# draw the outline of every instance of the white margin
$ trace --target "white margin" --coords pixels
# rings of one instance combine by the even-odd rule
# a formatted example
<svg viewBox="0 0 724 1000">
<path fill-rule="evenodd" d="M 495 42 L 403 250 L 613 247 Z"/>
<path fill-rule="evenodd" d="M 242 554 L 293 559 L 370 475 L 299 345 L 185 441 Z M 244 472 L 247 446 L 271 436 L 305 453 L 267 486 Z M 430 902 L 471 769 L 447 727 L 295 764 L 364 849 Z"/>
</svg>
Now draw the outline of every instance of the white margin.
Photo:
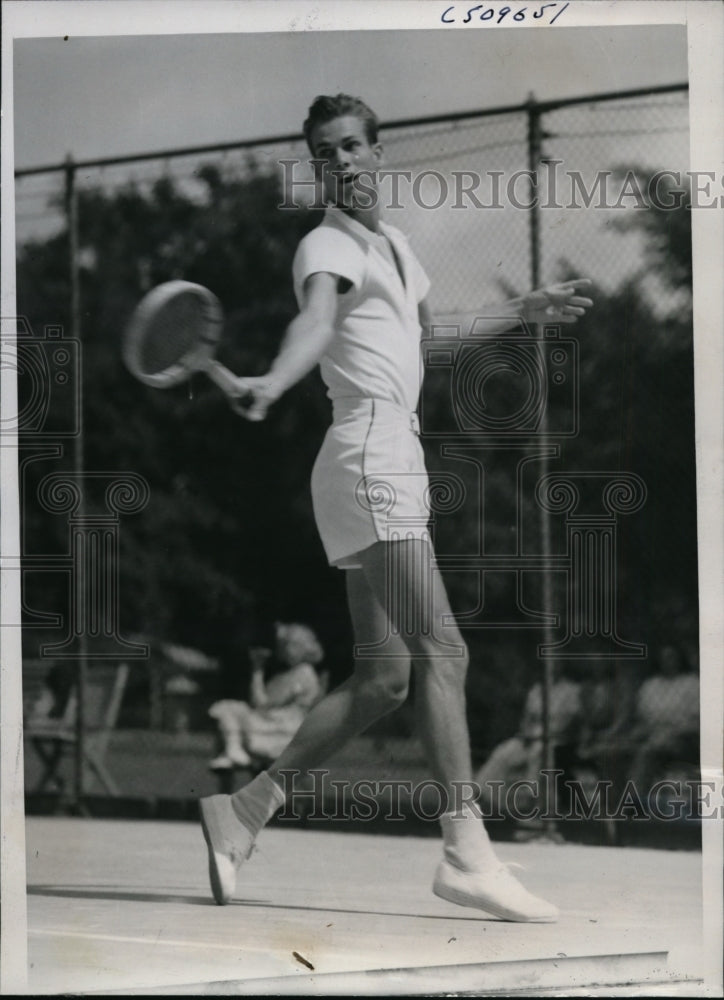
<svg viewBox="0 0 724 1000">
<path fill-rule="evenodd" d="M 279 31 L 436 29 L 440 11 L 449 5 L 431 0 L 341 0 L 313 3 L 302 0 L 153 0 L 4 0 L 2 7 L 2 212 L 0 317 L 15 316 L 13 136 L 13 39 L 33 37 Z M 706 780 L 716 781 L 715 801 L 722 802 L 722 731 L 724 639 L 724 555 L 722 401 L 724 307 L 722 297 L 724 242 L 721 210 L 701 209 L 693 213 L 695 367 L 702 697 L 702 762 Z M 608 27 L 630 24 L 688 24 L 691 125 L 691 170 L 722 170 L 724 7 L 716 0 L 573 0 L 565 26 Z M 0 994 L 25 990 L 27 949 L 24 842 L 21 669 L 20 629 L 0 627 L 2 655 L 0 674 L 0 885 L 3 907 Z M 722 820 L 703 822 L 703 871 L 706 966 L 702 995 L 722 996 Z M 19 552 L 16 450 L 5 445 L 0 451 L 1 504 L 0 555 Z M 0 561 L 0 623 L 19 620 L 20 599 L 19 576 Z M 0 367 L 0 417 L 7 420 L 17 409 L 14 370 Z M 13 346 L 3 323 L 3 349 Z M 466 30 L 461 24 L 446 30 Z"/>
</svg>

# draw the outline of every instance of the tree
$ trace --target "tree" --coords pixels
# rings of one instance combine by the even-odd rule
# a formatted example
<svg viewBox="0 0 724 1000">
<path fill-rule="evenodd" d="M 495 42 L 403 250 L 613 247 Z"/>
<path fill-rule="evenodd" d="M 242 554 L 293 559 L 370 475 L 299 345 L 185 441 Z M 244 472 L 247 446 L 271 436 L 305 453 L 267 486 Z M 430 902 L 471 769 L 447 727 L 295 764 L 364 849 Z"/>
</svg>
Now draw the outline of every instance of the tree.
<svg viewBox="0 0 724 1000">
<path fill-rule="evenodd" d="M 351 635 L 340 574 L 327 568 L 312 516 L 308 477 L 331 414 L 318 374 L 309 375 L 274 407 L 267 422 L 251 426 L 232 413 L 221 394 L 205 379 L 163 392 L 139 385 L 120 364 L 120 334 L 139 298 L 152 286 L 178 276 L 207 285 L 222 301 L 227 316 L 221 358 L 234 370 L 251 374 L 266 370 L 295 307 L 290 280 L 291 260 L 300 238 L 319 220 L 315 211 L 279 211 L 280 183 L 250 159 L 234 173 L 208 166 L 199 170 L 192 189 L 166 176 L 147 190 L 132 184 L 114 191 L 86 190 L 79 195 L 85 444 L 87 469 L 139 473 L 150 483 L 151 501 L 143 513 L 123 519 L 121 530 L 121 630 L 193 645 L 226 659 L 233 669 L 256 621 L 304 619 L 320 632 L 335 681 L 350 667 Z M 645 509 L 619 525 L 619 616 L 624 636 L 647 641 L 660 621 L 696 631 L 696 544 L 692 336 L 690 300 L 690 216 L 684 199 L 674 211 L 633 211 L 624 224 L 640 228 L 645 249 L 641 272 L 608 295 L 596 290 L 596 309 L 572 331 L 580 346 L 580 431 L 562 446 L 559 470 L 636 471 L 648 485 Z M 464 632 L 473 653 L 469 678 L 472 736 L 481 755 L 516 725 L 522 694 L 535 677 L 540 630 L 470 630 Z M 18 256 L 18 303 L 38 335 L 48 323 L 68 325 L 68 236 L 64 234 L 22 247 Z M 539 513 L 526 480 L 520 525 L 514 517 L 519 486 L 513 467 L 499 461 L 486 470 L 486 551 L 508 552 L 522 529 L 529 551 L 540 551 Z M 33 501 L 41 477 L 72 462 L 67 452 L 59 460 L 29 465 L 24 513 L 25 530 L 40 552 L 61 552 L 66 542 L 68 524 Z M 439 519 L 439 540 L 445 552 L 473 553 L 479 541 L 480 511 L 473 502 Z M 451 391 L 440 369 L 429 373 L 425 389 L 426 426 L 451 427 Z M 61 609 L 64 582 L 50 572 L 30 582 L 31 606 L 50 611 Z M 454 609 L 469 609 L 478 597 L 474 575 L 457 572 L 446 579 Z M 509 579 L 490 576 L 485 593 L 491 613 L 510 610 Z M 515 380 L 490 381 L 487 405 L 509 413 Z M 666 280 L 668 311 L 651 299 L 651 272 Z M 525 603 L 541 609 L 540 581 L 531 573 L 525 580 Z M 561 393 L 551 397 L 551 422 L 563 424 L 570 401 Z M 563 261 L 560 277 L 572 277 L 574 268 Z M 476 488 L 469 471 L 461 474 L 470 492 Z M 440 464 L 428 440 L 431 471 Z M 561 523 L 556 524 L 556 552 L 563 543 Z"/>
<path fill-rule="evenodd" d="M 321 628 L 332 589 L 313 530 L 307 487 L 311 465 L 328 418 L 322 385 L 313 375 L 291 391 L 264 427 L 251 427 L 233 414 L 217 390 L 200 376 L 191 385 L 161 392 L 136 384 L 120 362 L 121 331 L 142 294 L 153 285 L 178 276 L 205 284 L 220 298 L 227 314 L 222 359 L 236 370 L 252 373 L 265 370 L 295 309 L 289 278 L 292 256 L 300 238 L 317 220 L 313 212 L 277 212 L 281 199 L 277 180 L 249 160 L 236 173 L 224 176 L 214 167 L 201 168 L 193 195 L 169 178 L 160 178 L 147 192 L 133 183 L 110 193 L 99 188 L 80 191 L 78 204 L 81 280 L 85 449 L 86 469 L 115 472 L 131 470 L 146 478 L 152 498 L 144 513 L 124 519 L 121 528 L 121 622 L 124 630 L 196 645 L 212 653 L 226 650 L 225 634 L 236 630 L 236 619 L 248 615 L 253 602 L 256 617 L 300 617 Z M 68 234 L 22 247 L 18 256 L 18 305 L 38 335 L 47 324 L 69 324 Z M 57 463 L 39 463 L 29 478 L 24 515 L 29 532 L 46 538 L 46 551 L 62 550 L 68 529 L 62 518 L 53 519 L 34 501 L 41 476 L 72 464 L 68 451 Z M 34 581 L 34 606 L 58 609 L 57 579 L 50 573 Z M 314 568 L 303 583 L 285 573 L 284 552 L 292 552 Z"/>
</svg>

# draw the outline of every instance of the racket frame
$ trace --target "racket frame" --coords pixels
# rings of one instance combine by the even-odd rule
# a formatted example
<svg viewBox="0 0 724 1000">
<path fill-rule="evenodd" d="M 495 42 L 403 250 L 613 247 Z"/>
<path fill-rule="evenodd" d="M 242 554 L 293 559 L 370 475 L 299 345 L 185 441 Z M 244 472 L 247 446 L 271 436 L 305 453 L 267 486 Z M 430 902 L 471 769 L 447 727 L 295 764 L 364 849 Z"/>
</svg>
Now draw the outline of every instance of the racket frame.
<svg viewBox="0 0 724 1000">
<path fill-rule="evenodd" d="M 208 289 L 201 285 L 176 278 L 152 289 L 139 303 L 128 324 L 124 334 L 122 355 L 127 368 L 140 382 L 155 388 L 169 388 L 185 381 L 195 372 L 204 372 L 220 388 L 230 396 L 236 396 L 237 380 L 233 373 L 213 357 L 223 330 L 223 310 L 217 297 Z M 160 372 L 146 372 L 141 364 L 141 355 L 147 332 L 155 317 L 178 296 L 191 293 L 202 305 L 202 330 L 195 346 L 190 349 L 176 362 Z"/>
</svg>

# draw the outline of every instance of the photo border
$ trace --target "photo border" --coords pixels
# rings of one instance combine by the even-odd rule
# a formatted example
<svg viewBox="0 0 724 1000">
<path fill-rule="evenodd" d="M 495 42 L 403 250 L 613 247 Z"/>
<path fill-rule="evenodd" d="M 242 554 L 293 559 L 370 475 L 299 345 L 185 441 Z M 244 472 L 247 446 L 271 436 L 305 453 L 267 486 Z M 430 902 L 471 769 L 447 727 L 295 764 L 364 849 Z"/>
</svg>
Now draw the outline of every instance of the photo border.
<svg viewBox="0 0 724 1000">
<path fill-rule="evenodd" d="M 2 7 L 3 88 L 2 221 L 0 317 L 15 317 L 15 286 L 13 40 L 32 37 L 281 31 L 321 31 L 403 29 L 469 30 L 460 23 L 446 29 L 439 25 L 440 13 L 449 4 L 428 0 L 412 3 L 407 0 L 342 0 L 312 4 L 303 0 L 197 3 L 192 0 L 157 0 L 152 4 L 130 0 L 93 0 L 86 2 L 7 0 Z M 724 560 L 722 434 L 724 428 L 721 276 L 724 272 L 722 212 L 703 209 L 693 211 L 694 329 L 701 674 L 702 690 L 702 780 L 714 782 L 716 802 L 722 800 L 722 711 L 724 684 L 722 678 L 724 589 L 722 585 Z M 24 990 L 27 960 L 23 791 L 23 763 L 20 629 L 3 624 L 20 618 L 19 576 L 4 565 L 0 602 L 0 639 L 2 646 L 0 717 L 0 818 L 3 850 L 0 865 L 3 907 L 0 993 Z M 564 26 L 605 27 L 641 24 L 686 24 L 688 32 L 692 171 L 720 170 L 724 83 L 722 76 L 722 9 L 715 0 L 692 3 L 650 0 L 602 4 L 593 0 L 574 0 Z M 722 821 L 702 824 L 702 846 L 706 969 L 705 988 L 714 990 L 721 982 L 722 926 Z M 1 553 L 17 552 L 19 534 L 17 450 L 7 445 L 0 450 L 2 504 Z M 5 420 L 18 411 L 14 371 L 2 369 L 0 419 Z M 12 346 L 13 332 L 4 321 L 2 328 L 3 344 Z"/>
</svg>

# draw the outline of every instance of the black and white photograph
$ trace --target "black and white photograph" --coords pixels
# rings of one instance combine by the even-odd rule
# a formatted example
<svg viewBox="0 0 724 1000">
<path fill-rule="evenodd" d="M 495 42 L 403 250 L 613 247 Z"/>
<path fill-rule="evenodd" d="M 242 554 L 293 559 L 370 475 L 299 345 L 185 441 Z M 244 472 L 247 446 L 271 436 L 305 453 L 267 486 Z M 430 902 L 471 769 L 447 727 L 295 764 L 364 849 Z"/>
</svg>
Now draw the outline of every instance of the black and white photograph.
<svg viewBox="0 0 724 1000">
<path fill-rule="evenodd" d="M 0 993 L 45 995 L 722 996 L 723 463 L 723 10 L 717 2 L 342 0 L 9 1 L 3 4 L 2 158 L 0 732 Z"/>
</svg>

